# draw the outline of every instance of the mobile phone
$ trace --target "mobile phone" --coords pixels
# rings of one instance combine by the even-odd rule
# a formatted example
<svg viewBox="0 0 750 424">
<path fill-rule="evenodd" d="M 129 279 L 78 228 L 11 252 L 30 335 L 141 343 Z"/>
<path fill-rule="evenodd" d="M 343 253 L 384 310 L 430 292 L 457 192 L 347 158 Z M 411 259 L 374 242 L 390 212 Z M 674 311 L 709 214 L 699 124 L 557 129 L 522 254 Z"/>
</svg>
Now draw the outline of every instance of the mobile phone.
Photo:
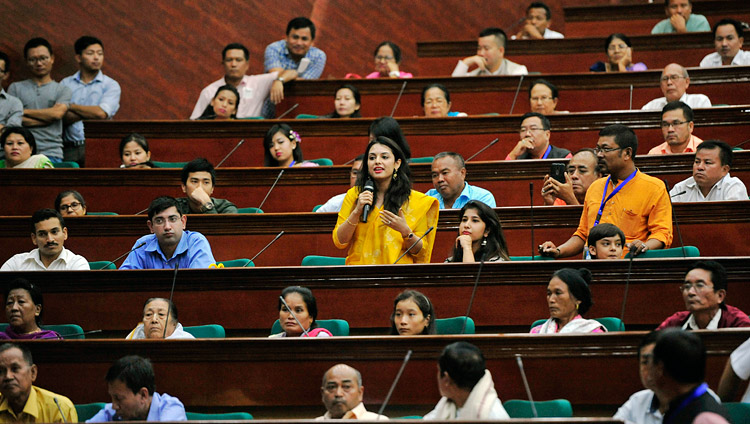
<svg viewBox="0 0 750 424">
<path fill-rule="evenodd" d="M 563 184 L 566 182 L 565 175 L 566 170 L 567 166 L 565 163 L 551 163 L 550 177 L 554 179 Z"/>
</svg>

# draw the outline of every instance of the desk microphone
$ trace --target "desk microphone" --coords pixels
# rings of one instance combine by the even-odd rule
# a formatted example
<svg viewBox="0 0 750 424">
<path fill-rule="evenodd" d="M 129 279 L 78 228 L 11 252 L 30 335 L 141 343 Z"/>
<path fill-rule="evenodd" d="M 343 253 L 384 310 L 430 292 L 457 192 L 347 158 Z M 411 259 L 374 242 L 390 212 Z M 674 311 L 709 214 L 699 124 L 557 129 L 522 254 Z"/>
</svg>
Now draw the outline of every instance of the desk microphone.
<svg viewBox="0 0 750 424">
<path fill-rule="evenodd" d="M 747 143 L 748 142 L 750 142 L 750 139 L 747 139 L 734 146 L 731 146 L 734 148 L 739 147 Z"/>
<path fill-rule="evenodd" d="M 683 258 L 687 258 L 687 253 L 684 245 L 683 240 L 681 233 L 677 216 L 675 212 L 673 204 L 670 197 L 669 199 L 675 225 L 676 226 L 682 251 L 683 255 Z M 666 187 L 667 193 L 671 190 L 668 182 L 665 178 L 663 181 Z M 682 192 L 677 194 L 683 194 L 687 191 Z"/>
<path fill-rule="evenodd" d="M 57 397 L 54 397 L 54 401 L 60 413 L 63 424 L 68 422 L 66 421 L 60 404 Z"/>
<path fill-rule="evenodd" d="M 536 253 L 535 249 L 534 240 L 534 217 L 533 212 L 534 208 L 533 206 L 534 202 L 533 197 L 534 199 L 534 186 L 533 182 L 530 182 L 530 216 L 531 238 L 531 259 L 533 262 Z"/>
<path fill-rule="evenodd" d="M 382 415 L 399 380 L 409 360 L 413 350 L 409 350 L 406 355 L 402 364 L 398 372 L 396 377 L 393 382 L 385 399 L 378 412 L 378 417 L 376 418 L 376 422 Z"/>
<path fill-rule="evenodd" d="M 394 263 L 395 264 L 405 256 L 415 245 L 432 231 L 432 230 L 436 227 L 432 226 L 420 237 L 403 253 L 402 253 Z"/>
<path fill-rule="evenodd" d="M 100 329 L 96 330 L 92 330 L 83 332 L 77 332 L 69 334 L 60 334 L 61 339 L 69 338 L 73 337 L 84 336 L 91 334 L 100 333 L 103 331 Z"/>
<path fill-rule="evenodd" d="M 217 169 L 245 142 L 245 139 L 241 139 L 235 147 L 213 168 Z"/>
<path fill-rule="evenodd" d="M 145 209 L 140 211 L 134 214 L 135 215 L 139 215 L 149 210 L 148 209 L 148 208 Z"/>
<path fill-rule="evenodd" d="M 538 414 L 534 403 L 530 389 L 524 369 L 522 360 L 520 354 L 516 354 L 515 356 L 522 378 L 527 395 L 529 399 L 530 404 L 532 412 L 533 418 L 538 418 Z"/>
<path fill-rule="evenodd" d="M 400 91 L 398 96 L 391 113 L 389 117 L 393 117 L 395 113 L 397 107 L 407 84 L 407 80 L 404 80 Z"/>
<path fill-rule="evenodd" d="M 299 103 L 297 103 L 294 105 L 282 114 L 277 118 L 275 118 L 279 120 L 281 119 L 299 106 Z"/>
<path fill-rule="evenodd" d="M 144 241 L 123 254 L 119 256 L 115 259 L 111 261 L 110 261 L 100 268 L 96 269 L 98 270 L 102 270 L 107 267 L 111 264 L 116 264 L 114 263 L 130 253 L 142 247 L 147 243 Z"/>
<path fill-rule="evenodd" d="M 506 30 L 509 32 L 510 32 L 510 30 L 516 27 L 527 20 L 527 17 L 525 16 L 521 18 L 515 23 Z"/>
<path fill-rule="evenodd" d="M 360 217 L 360 222 L 366 223 L 368 219 L 372 206 L 371 204 L 365 204 L 363 210 L 363 212 Z M 374 183 L 372 179 L 368 177 L 363 188 L 363 192 L 367 192 L 374 193 Z"/>
<path fill-rule="evenodd" d="M 524 75 L 521 75 L 520 78 L 514 97 L 511 108 L 509 114 L 512 114 L 513 112 L 514 107 L 516 103 L 517 97 L 519 94 L 520 89 L 522 84 L 523 78 L 524 80 Z"/>
<path fill-rule="evenodd" d="M 626 279 L 626 283 L 624 291 L 620 317 L 620 330 L 625 332 L 624 325 L 624 317 L 626 305 L 627 298 L 629 289 L 629 283 L 630 281 L 634 256 L 632 250 L 629 253 L 629 261 L 627 274 Z"/>
<path fill-rule="evenodd" d="M 173 301 L 173 297 L 176 280 L 178 268 L 179 268 L 179 262 L 176 262 L 175 265 L 172 284 L 170 295 L 166 317 L 165 322 L 163 335 L 163 339 L 166 339 L 166 334 L 170 315 L 171 311 L 171 306 Z"/>
<path fill-rule="evenodd" d="M 487 149 L 495 144 L 499 141 L 499 138 L 496 138 L 493 140 L 487 145 L 471 156 L 467 159 L 464 161 L 466 162 L 470 161 L 477 156 Z"/>
<path fill-rule="evenodd" d="M 673 195 L 670 195 L 670 199 L 671 198 L 675 197 L 680 196 L 687 193 L 687 191 L 685 190 L 682 191 Z"/>
<path fill-rule="evenodd" d="M 279 239 L 279 238 L 286 232 L 282 230 L 281 232 L 277 234 L 275 238 L 270 242 L 254 256 L 253 257 L 248 263 L 243 266 L 243 268 L 248 266 L 253 263 L 254 260 L 269 247 Z"/>
<path fill-rule="evenodd" d="M 302 330 L 305 337 L 309 337 L 308 332 L 296 316 L 293 311 L 288 305 L 284 299 L 280 294 L 279 298 L 290 314 L 291 314 Z"/>
<path fill-rule="evenodd" d="M 285 170 L 286 169 L 281 169 L 277 177 L 272 185 L 261 203 L 257 208 L 262 210 L 262 208 L 265 202 L 276 185 L 282 176 Z"/>
<path fill-rule="evenodd" d="M 465 330 L 469 317 L 477 289 L 486 254 L 488 252 L 484 251 L 483 252 L 480 258 L 480 263 L 478 271 L 475 282 L 473 288 L 469 303 L 462 327 L 460 334 L 465 334 Z"/>
<path fill-rule="evenodd" d="M 629 110 L 633 110 L 632 106 L 633 104 L 633 86 L 631 83 L 630 88 L 629 106 Z"/>
</svg>

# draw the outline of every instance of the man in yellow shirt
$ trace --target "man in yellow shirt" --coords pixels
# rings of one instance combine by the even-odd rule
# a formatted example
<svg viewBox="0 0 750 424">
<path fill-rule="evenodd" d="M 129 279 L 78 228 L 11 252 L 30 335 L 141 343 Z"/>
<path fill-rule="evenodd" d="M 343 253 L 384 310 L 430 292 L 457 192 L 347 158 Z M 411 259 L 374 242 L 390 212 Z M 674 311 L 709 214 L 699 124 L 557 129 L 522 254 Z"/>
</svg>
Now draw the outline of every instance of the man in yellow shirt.
<svg viewBox="0 0 750 424">
<path fill-rule="evenodd" d="M 39 422 L 43 423 L 64 422 L 78 422 L 78 417 L 73 403 L 66 397 L 32 385 L 37 375 L 37 368 L 33 361 L 30 351 L 24 346 L 11 343 L 0 344 L 0 422 Z"/>
</svg>

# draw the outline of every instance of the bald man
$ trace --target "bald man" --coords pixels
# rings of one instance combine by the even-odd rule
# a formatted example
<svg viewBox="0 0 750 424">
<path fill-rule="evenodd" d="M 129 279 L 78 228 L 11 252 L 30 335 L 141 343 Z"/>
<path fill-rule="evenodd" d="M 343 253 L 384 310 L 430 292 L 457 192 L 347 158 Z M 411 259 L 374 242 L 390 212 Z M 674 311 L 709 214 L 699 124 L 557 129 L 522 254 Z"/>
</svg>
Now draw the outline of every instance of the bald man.
<svg viewBox="0 0 750 424">
<path fill-rule="evenodd" d="M 658 98 L 651 101 L 642 107 L 642 110 L 662 110 L 667 103 L 679 100 L 694 109 L 699 108 L 708 108 L 712 106 L 710 99 L 706 96 L 702 94 L 687 94 L 686 91 L 690 84 L 690 78 L 687 70 L 682 66 L 675 63 L 671 63 L 664 68 L 660 80 L 660 87 L 664 97 Z"/>
<path fill-rule="evenodd" d="M 387 417 L 366 410 L 363 401 L 364 386 L 362 384 L 361 374 L 355 369 L 345 364 L 337 364 L 331 368 L 324 374 L 321 387 L 322 401 L 328 411 L 322 416 L 315 419 L 317 420 L 344 419 L 373 420 L 383 419 L 387 421 Z"/>
</svg>

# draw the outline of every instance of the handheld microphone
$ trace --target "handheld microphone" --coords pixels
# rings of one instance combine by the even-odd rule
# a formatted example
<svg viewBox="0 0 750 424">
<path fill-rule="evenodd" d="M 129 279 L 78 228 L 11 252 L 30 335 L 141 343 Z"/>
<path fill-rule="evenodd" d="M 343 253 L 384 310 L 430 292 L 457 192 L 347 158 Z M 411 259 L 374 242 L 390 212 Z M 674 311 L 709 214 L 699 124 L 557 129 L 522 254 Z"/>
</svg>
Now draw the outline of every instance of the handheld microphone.
<svg viewBox="0 0 750 424">
<path fill-rule="evenodd" d="M 463 323 L 461 331 L 459 334 L 464 334 L 465 332 L 466 325 L 468 321 L 475 296 L 477 290 L 480 277 L 486 254 L 484 250 L 480 258 L 480 263 L 476 279 L 473 288 L 469 303 L 465 317 Z"/>
<path fill-rule="evenodd" d="M 179 262 L 176 262 L 174 270 L 172 285 L 170 295 L 166 317 L 164 326 L 163 339 L 166 339 L 166 334 L 170 316 L 171 310 L 170 311 L 173 300 L 173 297 L 176 280 L 178 268 L 179 268 Z"/>
<path fill-rule="evenodd" d="M 67 423 L 67 421 L 66 421 L 60 404 L 57 397 L 54 397 L 54 401 L 60 413 L 61 418 L 63 423 Z"/>
<path fill-rule="evenodd" d="M 512 114 L 513 112 L 514 107 L 516 103 L 517 98 L 519 94 L 523 79 L 524 79 L 524 75 L 521 75 L 519 81 L 514 97 L 511 108 L 509 114 Z"/>
<path fill-rule="evenodd" d="M 675 214 L 674 206 L 672 202 L 670 197 L 669 199 L 675 225 L 677 230 L 682 251 L 683 255 L 683 258 L 687 258 L 687 252 L 684 245 L 676 213 Z M 668 194 L 670 190 L 669 182 L 665 178 L 663 181 L 665 185 Z M 686 192 L 684 190 L 682 193 L 678 193 L 678 195 Z"/>
<path fill-rule="evenodd" d="M 670 195 L 670 199 L 671 198 L 675 197 L 680 196 L 687 193 L 687 191 L 685 190 L 682 191 L 673 195 Z"/>
<path fill-rule="evenodd" d="M 370 212 L 372 208 L 372 205 L 364 205 L 363 212 L 360 218 L 360 222 L 366 223 L 368 219 Z M 374 192 L 374 183 L 372 179 L 368 178 L 365 183 L 363 190 L 372 193 Z"/>
<path fill-rule="evenodd" d="M 281 169 L 277 177 L 272 185 L 261 203 L 258 208 L 262 210 L 262 208 L 265 202 L 276 185 L 282 176 L 285 170 L 286 169 Z"/>
<path fill-rule="evenodd" d="M 633 86 L 631 83 L 630 88 L 630 93 L 629 106 L 629 110 L 633 110 L 632 106 L 633 104 Z"/>
<path fill-rule="evenodd" d="M 529 399 L 533 417 L 538 419 L 538 414 L 534 403 L 530 389 L 524 369 L 522 360 L 520 354 L 516 354 L 515 356 L 522 378 L 527 395 Z"/>
<path fill-rule="evenodd" d="M 420 237 L 408 248 L 402 253 L 394 263 L 395 264 L 397 263 L 421 240 L 431 232 L 431 231 L 436 227 L 432 226 Z"/>
<path fill-rule="evenodd" d="M 277 118 L 275 119 L 281 119 L 299 106 L 299 103 L 297 103 L 283 113 Z"/>
<path fill-rule="evenodd" d="M 296 316 L 293 311 L 288 305 L 284 299 L 281 295 L 279 297 L 284 306 L 288 309 L 287 310 L 292 316 L 298 324 L 302 330 L 305 337 L 308 337 L 308 331 L 302 324 Z"/>
<path fill-rule="evenodd" d="M 215 169 L 220 167 L 245 141 L 245 139 L 241 139 L 238 143 L 215 167 Z"/>
<path fill-rule="evenodd" d="M 464 161 L 466 162 L 470 161 L 477 156 L 487 149 L 495 144 L 499 141 L 499 138 L 496 138 L 493 140 L 487 145 L 471 156 L 467 159 Z"/>
<path fill-rule="evenodd" d="M 377 422 L 382 415 L 399 380 L 409 360 L 413 350 L 409 350 L 407 353 L 395 379 L 392 384 L 386 397 L 378 412 L 378 416 L 376 419 Z"/>
<path fill-rule="evenodd" d="M 134 251 L 142 247 L 147 243 L 144 241 L 118 257 L 112 261 L 110 261 L 100 268 L 96 269 L 98 270 L 102 270 L 107 267 L 111 264 L 115 264 L 115 262 L 119 260 Z"/>
<path fill-rule="evenodd" d="M 269 247 L 279 239 L 279 238 L 286 232 L 282 230 L 281 232 L 277 234 L 275 238 L 270 242 L 262 249 L 251 259 L 249 263 L 246 264 L 242 267 L 246 267 L 253 263 L 254 260 Z"/>
<path fill-rule="evenodd" d="M 533 182 L 530 182 L 530 216 L 531 238 L 531 259 L 533 262 L 535 254 L 534 235 L 534 220 L 533 209 L 534 211 L 533 202 L 534 186 Z"/>
<path fill-rule="evenodd" d="M 407 84 L 407 80 L 404 80 L 400 91 L 398 96 L 391 113 L 389 117 L 393 117 L 395 113 L 397 107 Z"/>
</svg>

